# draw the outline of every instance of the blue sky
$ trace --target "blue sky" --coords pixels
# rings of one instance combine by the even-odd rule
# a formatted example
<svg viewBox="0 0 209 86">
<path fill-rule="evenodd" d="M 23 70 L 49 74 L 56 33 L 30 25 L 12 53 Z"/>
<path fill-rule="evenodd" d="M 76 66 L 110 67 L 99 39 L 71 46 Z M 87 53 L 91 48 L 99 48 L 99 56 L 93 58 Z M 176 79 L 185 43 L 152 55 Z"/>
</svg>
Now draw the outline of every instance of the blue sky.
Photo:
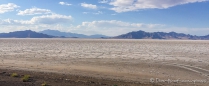
<svg viewBox="0 0 209 86">
<path fill-rule="evenodd" d="M 61 31 L 77 33 L 89 35 L 96 34 L 102 34 L 110 36 L 114 36 L 127 33 L 128 32 L 142 30 L 149 32 L 158 32 L 156 31 L 169 32 L 173 31 L 177 32 L 195 35 L 209 35 L 209 0 L 0 0 L 0 32 L 8 32 L 22 30 L 26 30 L 41 31 L 47 29 L 59 30 Z"/>
</svg>

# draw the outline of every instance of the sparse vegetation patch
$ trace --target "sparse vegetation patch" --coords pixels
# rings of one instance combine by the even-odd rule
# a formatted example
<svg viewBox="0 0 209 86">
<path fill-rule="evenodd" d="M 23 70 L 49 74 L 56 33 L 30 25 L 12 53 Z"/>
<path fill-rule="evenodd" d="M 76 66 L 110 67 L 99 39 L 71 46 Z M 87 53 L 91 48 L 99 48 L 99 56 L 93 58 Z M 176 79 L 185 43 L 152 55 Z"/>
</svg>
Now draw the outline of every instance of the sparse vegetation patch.
<svg viewBox="0 0 209 86">
<path fill-rule="evenodd" d="M 13 73 L 9 76 L 13 77 L 17 77 L 20 76 L 16 73 Z"/>
<path fill-rule="evenodd" d="M 40 85 L 42 86 L 50 86 L 45 82 Z"/>
<path fill-rule="evenodd" d="M 29 82 L 30 75 L 25 75 L 20 79 L 24 82 Z"/>
</svg>

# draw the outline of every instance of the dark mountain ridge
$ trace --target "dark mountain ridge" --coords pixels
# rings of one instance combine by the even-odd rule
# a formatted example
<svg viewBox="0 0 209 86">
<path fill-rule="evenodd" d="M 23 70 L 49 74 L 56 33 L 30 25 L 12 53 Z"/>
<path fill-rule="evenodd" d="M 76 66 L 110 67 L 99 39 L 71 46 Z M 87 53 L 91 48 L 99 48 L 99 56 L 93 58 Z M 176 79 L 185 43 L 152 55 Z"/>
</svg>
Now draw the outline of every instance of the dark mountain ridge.
<svg viewBox="0 0 209 86">
<path fill-rule="evenodd" d="M 167 33 L 163 32 L 151 32 L 153 33 L 143 31 L 139 30 L 141 31 L 136 31 L 130 32 L 126 34 L 124 34 L 117 36 L 111 38 L 126 39 L 183 39 L 198 40 L 209 40 L 209 35 L 203 36 L 195 36 L 188 34 L 181 33 L 171 32 Z"/>
<path fill-rule="evenodd" d="M 49 29 L 45 30 L 38 32 L 41 33 L 55 36 L 62 36 L 67 37 L 80 38 L 103 38 L 101 37 L 107 38 L 108 36 L 98 34 L 94 35 L 90 35 L 90 36 L 82 34 L 73 33 L 69 32 L 61 32 L 57 30 L 52 30 Z"/>
<path fill-rule="evenodd" d="M 24 30 L 26 31 L 18 31 L 6 33 L 0 33 L 0 38 L 66 38 L 65 36 L 69 36 L 67 38 L 105 38 L 122 39 L 177 39 L 194 40 L 209 40 L 209 35 L 203 36 L 199 36 L 187 34 L 182 33 L 170 32 L 169 33 L 163 32 L 149 32 L 141 31 L 136 31 L 130 32 L 126 34 L 124 34 L 117 36 L 113 37 L 109 37 L 102 35 L 93 35 L 89 36 L 81 34 L 72 33 L 62 32 L 54 30 L 47 30 L 45 33 L 49 31 L 50 35 L 49 34 L 39 33 L 34 31 L 28 30 Z"/>
<path fill-rule="evenodd" d="M 28 30 L 24 30 L 26 31 L 18 31 L 6 33 L 0 33 L 0 38 L 53 38 L 56 36 L 53 36 L 41 33 L 38 33 L 34 31 Z"/>
</svg>

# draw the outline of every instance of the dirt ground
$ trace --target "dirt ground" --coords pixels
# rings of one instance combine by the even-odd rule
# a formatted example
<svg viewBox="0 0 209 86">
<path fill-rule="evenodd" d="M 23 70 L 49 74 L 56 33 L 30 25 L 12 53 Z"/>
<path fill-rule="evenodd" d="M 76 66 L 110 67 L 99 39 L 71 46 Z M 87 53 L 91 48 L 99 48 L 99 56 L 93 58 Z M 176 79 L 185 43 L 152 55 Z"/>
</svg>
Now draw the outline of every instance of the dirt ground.
<svg viewBox="0 0 209 86">
<path fill-rule="evenodd" d="M 41 86 L 45 81 L 47 84 L 47 86 L 158 86 L 160 85 L 152 84 L 144 84 L 137 82 L 128 82 L 120 80 L 102 79 L 90 77 L 80 76 L 76 75 L 62 74 L 57 73 L 43 72 L 26 71 L 16 70 L 4 69 L 0 69 L 0 86 Z M 20 79 L 25 75 L 30 75 L 30 81 L 26 82 L 24 82 Z M 11 75 L 12 73 L 16 73 L 20 76 L 16 77 L 12 77 Z"/>
<path fill-rule="evenodd" d="M 12 86 L 17 85 L 21 86 L 25 84 L 34 86 L 38 86 L 45 81 L 53 86 L 92 86 L 106 85 L 109 86 L 138 86 L 142 85 L 153 86 L 159 85 L 166 86 L 209 86 L 209 41 L 187 40 L 129 40 L 107 39 L 0 39 L 0 70 L 0 84 L 4 86 L 8 85 Z M 8 75 L 16 71 L 19 75 L 29 74 L 33 77 L 31 82 L 21 82 L 20 77 L 15 78 Z"/>
</svg>

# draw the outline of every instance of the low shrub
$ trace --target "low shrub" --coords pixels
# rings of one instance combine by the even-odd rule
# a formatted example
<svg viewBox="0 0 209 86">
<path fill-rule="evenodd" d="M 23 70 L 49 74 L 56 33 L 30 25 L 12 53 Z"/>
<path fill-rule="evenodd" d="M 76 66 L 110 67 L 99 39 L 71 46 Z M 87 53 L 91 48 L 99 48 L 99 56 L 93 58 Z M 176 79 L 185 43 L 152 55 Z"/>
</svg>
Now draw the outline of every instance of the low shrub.
<svg viewBox="0 0 209 86">
<path fill-rule="evenodd" d="M 25 75 L 21 78 L 23 82 L 28 82 L 29 81 L 30 75 Z"/>
<path fill-rule="evenodd" d="M 45 82 L 40 85 L 42 86 L 47 86 L 49 85 Z"/>
<path fill-rule="evenodd" d="M 18 74 L 17 73 L 13 73 L 12 72 L 11 77 L 18 77 Z"/>
</svg>

